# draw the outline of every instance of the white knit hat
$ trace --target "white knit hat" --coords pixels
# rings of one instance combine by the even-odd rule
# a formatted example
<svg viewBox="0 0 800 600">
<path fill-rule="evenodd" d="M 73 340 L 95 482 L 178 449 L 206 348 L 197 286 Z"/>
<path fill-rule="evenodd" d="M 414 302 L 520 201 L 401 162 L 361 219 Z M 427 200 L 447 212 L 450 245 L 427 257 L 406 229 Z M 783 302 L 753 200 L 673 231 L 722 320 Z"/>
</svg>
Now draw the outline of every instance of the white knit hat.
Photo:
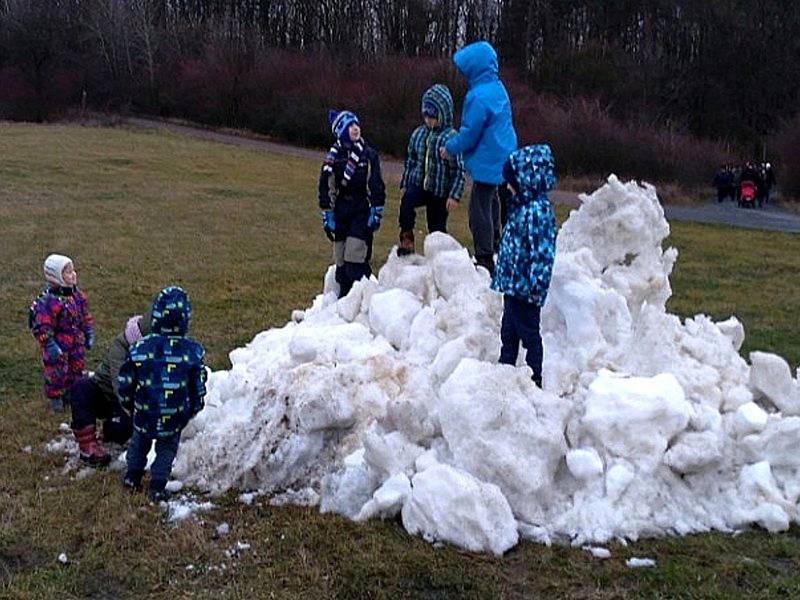
<svg viewBox="0 0 800 600">
<path fill-rule="evenodd" d="M 57 285 L 62 286 L 66 285 L 63 279 L 62 273 L 65 267 L 72 263 L 72 259 L 66 256 L 57 254 L 51 254 L 46 259 L 44 263 L 44 275 L 47 282 Z"/>
</svg>

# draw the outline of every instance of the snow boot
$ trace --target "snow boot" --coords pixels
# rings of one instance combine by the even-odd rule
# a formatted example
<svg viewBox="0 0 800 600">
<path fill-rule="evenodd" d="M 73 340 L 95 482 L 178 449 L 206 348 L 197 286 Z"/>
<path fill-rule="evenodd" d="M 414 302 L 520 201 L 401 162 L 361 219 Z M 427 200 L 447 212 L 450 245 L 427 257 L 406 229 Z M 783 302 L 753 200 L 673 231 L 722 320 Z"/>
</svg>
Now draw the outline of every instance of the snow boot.
<svg viewBox="0 0 800 600">
<path fill-rule="evenodd" d="M 151 502 L 157 502 L 168 501 L 171 496 L 170 492 L 166 488 L 166 480 L 151 480 L 148 492 L 148 497 Z"/>
<path fill-rule="evenodd" d="M 142 472 L 127 470 L 124 475 L 122 479 L 122 486 L 130 491 L 137 491 L 141 490 L 141 485 L 143 474 Z"/>
<path fill-rule="evenodd" d="M 402 230 L 399 235 L 399 245 L 397 251 L 397 255 L 401 257 L 403 256 L 407 256 L 415 252 L 415 243 L 413 230 Z"/>
<path fill-rule="evenodd" d="M 94 425 L 89 425 L 79 429 L 73 430 L 74 434 L 79 446 L 80 460 L 89 466 L 94 468 L 107 466 L 111 460 L 110 454 L 106 453 L 102 445 L 97 438 Z"/>
<path fill-rule="evenodd" d="M 488 271 L 490 276 L 493 276 L 495 264 L 493 255 L 476 255 L 475 259 L 478 266 L 482 266 Z"/>
</svg>

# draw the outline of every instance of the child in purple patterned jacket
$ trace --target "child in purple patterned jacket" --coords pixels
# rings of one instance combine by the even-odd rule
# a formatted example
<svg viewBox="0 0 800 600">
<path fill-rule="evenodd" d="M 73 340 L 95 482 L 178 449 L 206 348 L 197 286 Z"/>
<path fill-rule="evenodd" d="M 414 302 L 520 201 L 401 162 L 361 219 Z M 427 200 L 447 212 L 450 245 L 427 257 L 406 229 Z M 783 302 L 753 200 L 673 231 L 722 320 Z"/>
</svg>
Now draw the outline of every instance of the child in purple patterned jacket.
<svg viewBox="0 0 800 600">
<path fill-rule="evenodd" d="M 44 370 L 44 394 L 50 401 L 52 410 L 57 413 L 63 410 L 66 392 L 82 374 L 85 366 L 85 349 L 91 349 L 94 342 L 93 318 L 90 313 L 86 294 L 77 288 L 77 276 L 71 258 L 53 253 L 45 259 L 44 270 L 47 287 L 32 304 L 29 311 L 29 325 L 33 335 L 41 347 Z"/>
</svg>

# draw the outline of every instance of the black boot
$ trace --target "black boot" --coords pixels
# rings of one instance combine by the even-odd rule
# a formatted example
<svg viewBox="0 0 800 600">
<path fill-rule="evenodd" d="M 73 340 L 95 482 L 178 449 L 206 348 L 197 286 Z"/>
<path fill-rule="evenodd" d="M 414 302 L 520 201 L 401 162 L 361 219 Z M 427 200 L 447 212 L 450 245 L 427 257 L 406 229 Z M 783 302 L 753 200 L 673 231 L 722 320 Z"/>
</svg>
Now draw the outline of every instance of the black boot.
<svg viewBox="0 0 800 600">
<path fill-rule="evenodd" d="M 476 259 L 477 265 L 484 267 L 488 271 L 490 276 L 493 276 L 494 272 L 494 260 L 493 255 L 476 255 Z"/>
<path fill-rule="evenodd" d="M 171 496 L 170 492 L 166 488 L 166 480 L 151 480 L 148 492 L 148 497 L 151 502 L 156 502 L 167 501 Z"/>
<path fill-rule="evenodd" d="M 143 474 L 142 472 L 127 470 L 122 479 L 122 486 L 131 491 L 137 491 L 141 490 L 141 485 Z"/>
</svg>

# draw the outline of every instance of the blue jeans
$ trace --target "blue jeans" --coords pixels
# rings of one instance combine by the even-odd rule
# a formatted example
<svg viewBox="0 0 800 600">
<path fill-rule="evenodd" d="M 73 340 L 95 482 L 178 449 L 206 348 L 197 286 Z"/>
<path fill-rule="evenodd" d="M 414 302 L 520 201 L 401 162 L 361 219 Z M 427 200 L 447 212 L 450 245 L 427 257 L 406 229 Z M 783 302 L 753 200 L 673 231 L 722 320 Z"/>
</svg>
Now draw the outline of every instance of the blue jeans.
<svg viewBox="0 0 800 600">
<path fill-rule="evenodd" d="M 172 466 L 178 450 L 180 439 L 180 432 L 168 437 L 155 439 L 156 458 L 151 466 L 151 489 L 163 489 L 169 478 Z M 137 430 L 134 430 L 126 455 L 128 476 L 135 480 L 140 481 L 146 465 L 147 457 L 154 440 L 147 437 Z"/>
<path fill-rule="evenodd" d="M 508 295 L 504 295 L 504 309 L 501 327 L 501 351 L 499 363 L 515 365 L 518 357 L 520 341 L 527 351 L 526 362 L 533 372 L 533 381 L 541 387 L 542 379 L 543 347 L 540 329 L 540 306 Z"/>
</svg>

